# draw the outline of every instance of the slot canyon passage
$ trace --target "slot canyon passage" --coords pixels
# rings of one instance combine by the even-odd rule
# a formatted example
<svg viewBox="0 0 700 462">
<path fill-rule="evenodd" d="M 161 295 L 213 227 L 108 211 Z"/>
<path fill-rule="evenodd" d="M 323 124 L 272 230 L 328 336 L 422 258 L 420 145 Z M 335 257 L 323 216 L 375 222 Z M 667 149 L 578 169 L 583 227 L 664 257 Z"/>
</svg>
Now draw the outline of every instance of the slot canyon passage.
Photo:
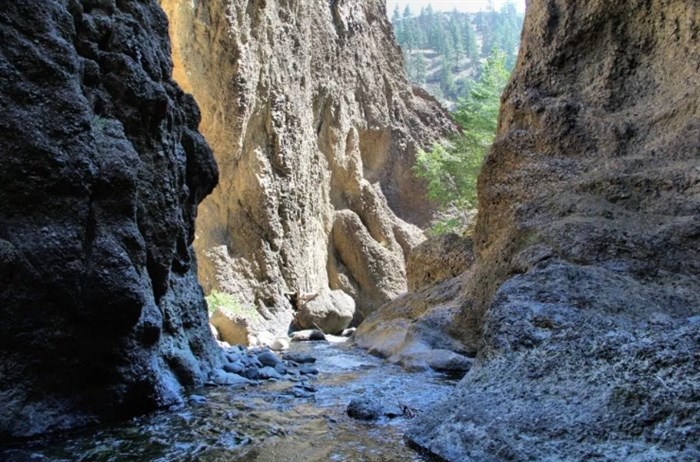
<svg viewBox="0 0 700 462">
<path fill-rule="evenodd" d="M 425 238 L 435 211 L 411 170 L 417 151 L 460 130 L 436 100 L 408 83 L 383 0 L 25 0 L 5 0 L 0 7 L 0 287 L 0 460 L 284 460 L 405 461 L 427 457 L 450 461 L 700 461 L 700 4 L 676 0 L 529 0 L 518 60 L 501 102 L 496 140 L 485 160 L 478 182 L 478 216 L 473 235 Z M 255 313 L 242 324 L 222 314 L 216 323 L 220 336 L 242 328 L 241 346 L 226 347 L 212 336 L 204 291 L 232 293 Z M 333 335 L 350 323 L 358 327 L 350 340 L 292 342 L 287 351 L 273 352 L 261 345 L 283 342 L 291 323 L 318 326 L 340 305 L 343 321 L 321 329 Z"/>
</svg>

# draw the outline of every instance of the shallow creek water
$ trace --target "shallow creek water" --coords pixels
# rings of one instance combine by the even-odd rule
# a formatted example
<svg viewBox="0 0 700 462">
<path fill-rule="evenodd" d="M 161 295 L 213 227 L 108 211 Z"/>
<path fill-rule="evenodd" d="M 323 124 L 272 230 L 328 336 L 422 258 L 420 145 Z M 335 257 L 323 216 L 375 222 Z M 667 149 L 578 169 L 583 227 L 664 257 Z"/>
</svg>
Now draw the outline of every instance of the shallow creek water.
<svg viewBox="0 0 700 462">
<path fill-rule="evenodd" d="M 116 461 L 161 462 L 183 461 L 272 462 L 313 461 L 353 462 L 393 462 L 422 461 L 421 456 L 404 445 L 402 435 L 409 421 L 407 417 L 369 422 L 362 422 L 347 417 L 346 408 L 352 398 L 364 396 L 381 396 L 389 404 L 406 406 L 418 413 L 427 411 L 454 386 L 454 381 L 434 372 L 408 372 L 349 345 L 310 342 L 293 344 L 292 350 L 314 355 L 320 374 L 311 383 L 317 390 L 306 397 L 295 397 L 290 381 L 269 382 L 243 389 L 220 387 L 200 389 L 194 392 L 207 400 L 132 420 L 127 423 L 30 443 L 24 446 L 0 451 L 0 460 L 15 461 Z"/>
</svg>

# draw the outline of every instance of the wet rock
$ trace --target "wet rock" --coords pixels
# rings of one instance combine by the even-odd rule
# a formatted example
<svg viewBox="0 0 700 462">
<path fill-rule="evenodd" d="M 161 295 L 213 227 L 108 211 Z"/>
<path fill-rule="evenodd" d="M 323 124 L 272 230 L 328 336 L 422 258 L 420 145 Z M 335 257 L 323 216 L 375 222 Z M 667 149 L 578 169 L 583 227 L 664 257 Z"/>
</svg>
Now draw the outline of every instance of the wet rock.
<svg viewBox="0 0 700 462">
<path fill-rule="evenodd" d="M 278 373 L 283 374 L 283 375 L 287 373 L 287 366 L 282 362 L 280 362 L 274 366 L 274 368 Z"/>
<path fill-rule="evenodd" d="M 283 378 L 283 375 L 274 368 L 272 367 L 266 366 L 258 369 L 257 375 L 259 379 L 267 380 L 268 379 L 274 379 L 279 380 Z"/>
<path fill-rule="evenodd" d="M 351 337 L 355 334 L 356 330 L 355 326 L 351 328 L 344 329 L 341 333 L 341 336 L 344 337 Z"/>
<path fill-rule="evenodd" d="M 299 352 L 289 352 L 284 355 L 284 359 L 295 363 L 302 364 L 316 363 L 316 358 L 308 354 L 303 353 Z"/>
<path fill-rule="evenodd" d="M 448 373 L 454 376 L 462 376 L 471 369 L 474 359 L 461 355 L 449 350 L 441 349 L 427 349 L 402 354 L 400 360 L 397 361 L 400 365 L 410 370 L 421 370 L 430 368 L 436 371 Z"/>
<path fill-rule="evenodd" d="M 207 402 L 207 398 L 201 395 L 200 395 L 193 394 L 188 397 L 188 401 L 195 404 L 203 404 L 203 403 Z"/>
<path fill-rule="evenodd" d="M 297 328 L 302 329 L 308 329 L 319 328 L 323 333 L 333 334 L 337 334 L 343 331 L 351 322 L 355 313 L 355 302 L 351 297 L 341 290 L 336 290 L 328 293 L 322 293 L 311 300 L 300 303 L 295 314 L 294 321 Z"/>
<path fill-rule="evenodd" d="M 247 366 L 241 373 L 242 376 L 248 379 L 253 380 L 257 380 L 261 379 L 260 368 L 253 366 Z"/>
<path fill-rule="evenodd" d="M 269 366 L 273 368 L 282 362 L 282 361 L 277 355 L 270 351 L 264 351 L 257 354 L 257 358 L 260 363 L 265 366 Z"/>
<path fill-rule="evenodd" d="M 253 383 L 247 378 L 241 375 L 233 373 L 226 372 L 222 370 L 214 372 L 211 377 L 212 382 L 217 385 L 224 386 L 240 387 L 243 386 L 250 385 Z"/>
<path fill-rule="evenodd" d="M 303 364 L 298 369 L 300 374 L 305 375 L 315 375 L 319 374 L 319 369 L 314 366 L 310 364 Z"/>
<path fill-rule="evenodd" d="M 310 330 L 305 330 L 293 332 L 290 337 L 292 342 L 307 341 L 326 341 L 326 337 L 324 333 L 319 330 L 313 329 L 308 329 Z"/>
<path fill-rule="evenodd" d="M 223 365 L 223 370 L 230 373 L 240 374 L 245 370 L 245 366 L 239 362 L 238 361 Z"/>
<path fill-rule="evenodd" d="M 398 406 L 388 405 L 381 399 L 372 397 L 360 397 L 358 398 L 353 398 L 349 404 L 346 411 L 349 417 L 359 420 L 372 421 L 377 420 L 383 417 L 390 418 L 395 418 L 403 415 L 402 411 Z"/>
</svg>

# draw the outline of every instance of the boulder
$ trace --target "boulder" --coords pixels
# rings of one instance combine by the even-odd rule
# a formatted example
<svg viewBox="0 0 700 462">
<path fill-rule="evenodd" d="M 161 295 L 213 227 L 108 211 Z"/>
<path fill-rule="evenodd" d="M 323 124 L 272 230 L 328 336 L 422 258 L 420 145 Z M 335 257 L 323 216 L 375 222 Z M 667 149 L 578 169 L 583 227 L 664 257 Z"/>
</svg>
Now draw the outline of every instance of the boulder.
<svg viewBox="0 0 700 462">
<path fill-rule="evenodd" d="M 213 383 L 220 386 L 224 386 L 241 387 L 249 385 L 253 383 L 251 380 L 235 373 L 227 372 L 223 370 L 218 370 L 212 373 L 211 379 Z"/>
<path fill-rule="evenodd" d="M 218 332 L 220 339 L 230 345 L 240 345 L 249 346 L 250 325 L 249 321 L 243 317 L 233 314 L 221 309 L 216 309 L 212 314 L 210 318 L 210 323 Z"/>
<path fill-rule="evenodd" d="M 295 315 L 295 324 L 300 329 L 319 329 L 325 333 L 332 334 L 339 334 L 349 325 L 353 318 L 355 311 L 355 302 L 351 297 L 341 290 L 337 290 L 321 294 L 311 300 L 304 302 L 300 302 Z"/>
</svg>

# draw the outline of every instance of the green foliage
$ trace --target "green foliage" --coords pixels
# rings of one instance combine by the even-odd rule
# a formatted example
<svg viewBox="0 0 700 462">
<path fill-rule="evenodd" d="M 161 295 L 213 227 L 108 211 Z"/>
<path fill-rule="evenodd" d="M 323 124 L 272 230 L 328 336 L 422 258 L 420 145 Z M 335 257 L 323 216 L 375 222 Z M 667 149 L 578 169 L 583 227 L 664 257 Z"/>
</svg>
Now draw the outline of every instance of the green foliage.
<svg viewBox="0 0 700 462">
<path fill-rule="evenodd" d="M 427 75 L 427 64 L 425 58 L 422 53 L 417 53 L 413 54 L 406 54 L 406 63 L 408 70 L 409 78 L 414 82 L 420 84 L 425 83 Z"/>
<path fill-rule="evenodd" d="M 213 291 L 205 297 L 208 307 L 208 311 L 210 314 L 218 309 L 232 315 L 247 319 L 254 319 L 259 315 L 254 308 L 247 306 L 243 306 L 237 298 L 232 293 Z"/>
<path fill-rule="evenodd" d="M 463 230 L 464 226 L 463 222 L 459 218 L 453 217 L 438 222 L 432 226 L 429 230 L 429 234 L 435 236 L 439 236 L 451 233 L 459 234 Z"/>
<path fill-rule="evenodd" d="M 497 51 L 485 62 L 480 79 L 471 83 L 466 97 L 459 100 L 454 116 L 463 129 L 464 134 L 453 139 L 447 145 L 435 144 L 430 151 L 419 151 L 414 169 L 415 174 L 427 182 L 429 198 L 444 207 L 455 206 L 462 209 L 476 206 L 476 190 L 477 178 L 485 155 L 495 136 L 501 94 L 510 75 L 505 66 L 506 57 L 504 53 Z"/>
<path fill-rule="evenodd" d="M 463 84 L 467 76 L 478 74 L 482 62 L 496 50 L 502 50 L 506 56 L 506 68 L 513 69 L 516 58 L 523 18 L 512 2 L 506 2 L 498 12 L 492 8 L 473 14 L 462 13 L 455 10 L 448 13 L 436 11 L 429 5 L 421 10 L 419 16 L 414 16 L 407 7 L 401 15 L 397 7 L 392 16 L 396 37 L 406 55 L 405 64 L 407 73 L 412 82 L 423 85 L 435 96 L 442 96 L 449 104 L 466 95 L 468 88 Z M 439 69 L 435 72 L 428 73 L 427 69 Z M 481 39 L 482 45 L 480 49 L 477 32 Z M 418 62 L 418 55 L 425 63 Z M 422 71 L 425 66 L 426 72 Z"/>
</svg>

